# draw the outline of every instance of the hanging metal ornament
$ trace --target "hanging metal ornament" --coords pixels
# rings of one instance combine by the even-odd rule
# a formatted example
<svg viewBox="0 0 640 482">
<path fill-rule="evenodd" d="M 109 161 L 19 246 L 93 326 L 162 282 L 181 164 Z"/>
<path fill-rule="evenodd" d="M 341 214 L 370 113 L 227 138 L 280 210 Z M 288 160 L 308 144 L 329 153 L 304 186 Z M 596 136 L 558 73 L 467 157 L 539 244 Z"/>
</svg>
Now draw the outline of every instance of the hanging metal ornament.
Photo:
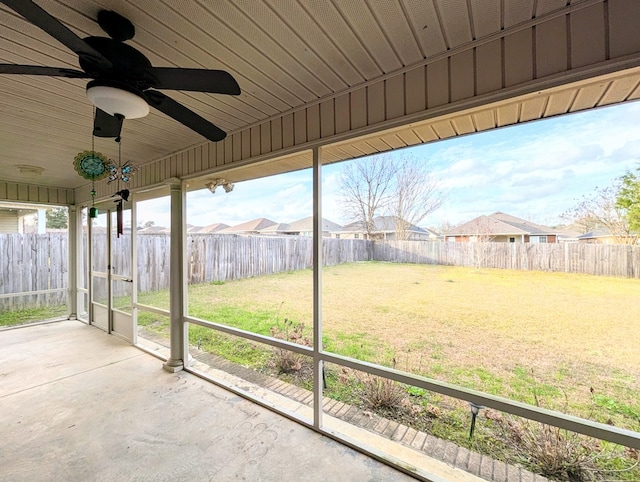
<svg viewBox="0 0 640 482">
<path fill-rule="evenodd" d="M 92 134 L 92 145 L 90 151 L 83 151 L 77 154 L 74 159 L 74 167 L 78 174 L 84 178 L 94 182 L 104 178 L 109 174 L 108 159 L 102 154 L 95 151 L 95 138 Z"/>
<path fill-rule="evenodd" d="M 115 181 L 118 181 L 118 190 L 120 181 L 127 183 L 131 180 L 131 177 L 137 172 L 137 168 L 130 160 L 122 164 L 121 155 L 121 141 L 117 140 L 119 149 L 117 163 L 111 159 L 108 165 L 108 174 L 107 183 L 109 184 Z"/>
<path fill-rule="evenodd" d="M 92 218 L 97 218 L 98 216 L 98 211 L 96 207 L 95 206 L 95 199 L 96 193 L 95 186 L 95 182 L 93 182 L 92 185 L 92 189 L 90 193 L 92 197 L 92 206 L 89 210 L 89 217 Z"/>
<path fill-rule="evenodd" d="M 95 138 L 92 134 L 92 149 L 89 151 L 83 151 L 77 154 L 74 159 L 74 168 L 82 178 L 92 180 L 92 188 L 90 193 L 92 197 L 92 206 L 89 210 L 89 218 L 96 218 L 98 214 L 97 208 L 95 208 L 95 198 L 96 194 L 95 185 L 95 181 L 105 178 L 109 173 L 108 164 L 108 159 L 102 154 L 95 151 Z"/>
</svg>

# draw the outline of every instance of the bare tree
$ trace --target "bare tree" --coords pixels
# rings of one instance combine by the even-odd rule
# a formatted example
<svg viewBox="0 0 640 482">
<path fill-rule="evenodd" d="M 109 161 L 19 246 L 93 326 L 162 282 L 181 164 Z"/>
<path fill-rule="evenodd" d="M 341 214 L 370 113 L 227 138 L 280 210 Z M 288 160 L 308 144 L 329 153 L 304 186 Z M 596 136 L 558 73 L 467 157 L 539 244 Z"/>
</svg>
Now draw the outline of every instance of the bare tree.
<svg viewBox="0 0 640 482">
<path fill-rule="evenodd" d="M 469 240 L 472 244 L 472 253 L 475 267 L 478 271 L 485 266 L 487 260 L 491 257 L 494 246 L 492 243 L 495 239 L 494 231 L 490 225 L 494 222 L 489 216 L 480 216 L 474 222 L 470 232 L 474 233 Z"/>
<path fill-rule="evenodd" d="M 388 203 L 396 167 L 394 160 L 390 155 L 378 155 L 349 162 L 342 171 L 339 183 L 345 213 L 353 220 L 362 222 L 367 238 L 371 239 L 374 228 L 374 220 Z"/>
<path fill-rule="evenodd" d="M 409 228 L 420 223 L 430 214 L 440 208 L 443 202 L 443 195 L 438 189 L 438 182 L 432 175 L 427 162 L 414 159 L 403 158 L 398 163 L 394 178 L 394 184 L 388 207 L 390 214 L 395 217 L 396 227 L 396 240 L 409 240 Z"/>
<path fill-rule="evenodd" d="M 592 194 L 583 196 L 579 202 L 572 208 L 564 213 L 562 217 L 572 221 L 583 228 L 586 232 L 601 227 L 607 228 L 618 244 L 636 244 L 638 237 L 630 228 L 628 210 L 617 203 L 621 188 L 621 181 L 618 179 L 609 186 L 595 190 Z"/>
<path fill-rule="evenodd" d="M 383 214 L 389 214 L 395 218 L 396 239 L 408 239 L 410 227 L 419 223 L 442 205 L 442 194 L 437 188 L 437 181 L 432 177 L 428 162 L 411 158 L 398 159 L 388 153 L 352 161 L 343 169 L 340 180 L 340 189 L 345 212 L 352 220 L 361 222 L 368 239 L 372 239 L 374 235 L 374 219 Z"/>
</svg>

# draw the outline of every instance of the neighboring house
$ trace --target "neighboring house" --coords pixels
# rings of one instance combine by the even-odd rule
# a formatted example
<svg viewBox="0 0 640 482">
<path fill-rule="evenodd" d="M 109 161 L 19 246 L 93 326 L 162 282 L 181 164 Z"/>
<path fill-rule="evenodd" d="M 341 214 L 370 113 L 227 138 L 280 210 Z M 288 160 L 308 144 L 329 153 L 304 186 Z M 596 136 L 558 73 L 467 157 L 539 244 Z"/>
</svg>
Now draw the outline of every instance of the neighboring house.
<svg viewBox="0 0 640 482">
<path fill-rule="evenodd" d="M 236 234 L 243 235 L 260 234 L 261 230 L 273 225 L 278 224 L 273 221 L 266 218 L 258 218 L 253 220 L 249 221 L 217 231 L 217 234 Z"/>
<path fill-rule="evenodd" d="M 579 241 L 578 237 L 582 234 L 577 231 L 562 229 L 556 229 L 558 242 L 561 243 L 575 243 Z"/>
<path fill-rule="evenodd" d="M 8 209 L 2 208 L 0 211 L 0 233 L 6 234 L 11 233 L 20 233 L 24 232 L 24 223 L 23 221 L 24 215 L 20 215 L 19 210 L 15 209 Z"/>
<path fill-rule="evenodd" d="M 579 243 L 598 244 L 638 244 L 638 235 L 631 234 L 628 236 L 617 236 L 612 234 L 608 228 L 597 228 L 592 231 L 581 235 L 577 238 Z"/>
<path fill-rule="evenodd" d="M 196 226 L 187 224 L 186 226 L 186 230 L 187 234 L 201 233 L 204 228 L 205 227 L 200 226 Z"/>
<path fill-rule="evenodd" d="M 306 236 L 313 236 L 313 217 L 311 216 L 289 223 L 288 234 Z M 322 217 L 322 233 L 323 237 L 329 237 L 331 232 L 341 229 L 340 225 Z"/>
<path fill-rule="evenodd" d="M 456 227 L 445 233 L 445 240 L 457 242 L 472 242 L 476 241 L 493 242 L 538 243 L 558 243 L 558 233 L 552 228 L 534 223 L 502 212 L 497 212 L 487 216 L 480 216 Z"/>
<path fill-rule="evenodd" d="M 307 236 L 311 237 L 313 234 L 313 217 L 310 216 L 305 218 L 288 223 L 281 223 L 273 225 L 261 230 L 260 233 L 266 235 L 277 235 L 300 236 Z M 329 237 L 331 232 L 336 231 L 341 229 L 341 226 L 327 219 L 322 218 L 322 229 L 323 237 Z"/>
<path fill-rule="evenodd" d="M 46 232 L 46 210 L 51 208 L 51 206 L 47 206 L 31 204 L 0 203 L 0 233 L 8 234 L 11 233 L 37 233 L 42 234 Z"/>
<path fill-rule="evenodd" d="M 427 227 L 421 227 L 424 231 L 428 233 L 429 239 L 433 241 L 437 241 L 442 239 L 442 235 L 436 231 Z"/>
<path fill-rule="evenodd" d="M 278 236 L 282 236 L 287 235 L 287 231 L 289 227 L 289 223 L 277 223 L 262 229 L 261 229 L 259 234 L 263 235 Z"/>
<path fill-rule="evenodd" d="M 144 228 L 137 229 L 137 234 L 170 234 L 170 229 L 162 226 L 158 226 L 152 225 L 154 226 L 148 226 Z M 201 233 L 204 228 L 199 226 L 195 226 L 188 224 L 186 226 L 186 231 L 188 234 L 195 233 Z"/>
<path fill-rule="evenodd" d="M 137 230 L 137 234 L 143 234 L 147 235 L 158 234 L 169 234 L 170 232 L 169 228 L 163 227 L 164 226 L 159 226 L 151 225 L 153 226 L 148 226 L 144 228 L 141 228 Z"/>
<path fill-rule="evenodd" d="M 394 216 L 381 216 L 375 218 L 371 238 L 375 240 L 394 240 L 398 239 L 398 232 L 406 230 L 407 240 L 428 240 L 433 238 L 431 233 L 424 229 L 401 220 Z M 364 223 L 361 220 L 344 226 L 339 230 L 331 233 L 331 237 L 345 239 L 367 239 L 367 234 Z"/>
</svg>

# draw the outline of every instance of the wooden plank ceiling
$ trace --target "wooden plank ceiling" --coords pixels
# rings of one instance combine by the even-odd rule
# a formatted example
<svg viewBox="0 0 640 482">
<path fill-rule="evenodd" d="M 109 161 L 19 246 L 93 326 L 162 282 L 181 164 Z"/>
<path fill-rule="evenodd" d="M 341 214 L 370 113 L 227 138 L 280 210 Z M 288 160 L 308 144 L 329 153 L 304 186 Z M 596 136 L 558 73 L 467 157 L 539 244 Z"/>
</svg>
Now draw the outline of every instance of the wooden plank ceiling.
<svg viewBox="0 0 640 482">
<path fill-rule="evenodd" d="M 94 20 L 101 9 L 112 9 L 130 19 L 136 28 L 135 38 L 128 42 L 147 56 L 153 65 L 227 70 L 238 80 L 243 93 L 238 97 L 171 91 L 169 95 L 231 134 L 308 105 L 333 97 L 484 38 L 569 7 L 571 0 L 423 0 L 303 1 L 278 0 L 190 1 L 154 0 L 123 1 L 111 0 L 39 0 L 35 1 L 80 36 L 104 35 Z M 74 189 L 86 183 L 71 168 L 75 153 L 91 148 L 92 107 L 85 95 L 86 80 L 0 74 L 0 180 Z M 611 79 L 589 91 L 573 89 L 510 105 L 490 107 L 429 123 L 419 123 L 381 134 L 338 144 L 327 150 L 327 160 L 333 161 L 571 111 L 579 105 L 593 106 L 613 102 L 638 98 L 638 74 L 620 79 Z M 0 5 L 0 63 L 9 63 L 78 68 L 78 56 L 4 5 Z M 146 118 L 125 121 L 122 137 L 126 157 L 142 165 L 204 143 L 205 139 L 154 109 Z M 118 150 L 113 140 L 97 139 L 96 149 L 115 159 Z M 308 163 L 309 153 L 298 154 L 299 161 L 287 160 L 289 168 Z M 20 172 L 19 165 L 42 167 L 44 173 Z M 574 0 L 573 4 L 590 0 Z"/>
</svg>

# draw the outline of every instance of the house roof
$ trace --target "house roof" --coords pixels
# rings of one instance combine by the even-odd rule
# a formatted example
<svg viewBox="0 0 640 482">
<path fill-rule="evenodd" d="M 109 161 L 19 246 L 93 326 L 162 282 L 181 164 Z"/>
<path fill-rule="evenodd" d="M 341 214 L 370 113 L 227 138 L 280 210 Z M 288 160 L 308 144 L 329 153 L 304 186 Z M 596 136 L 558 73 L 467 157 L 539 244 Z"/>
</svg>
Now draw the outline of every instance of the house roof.
<svg viewBox="0 0 640 482">
<path fill-rule="evenodd" d="M 153 234 L 158 233 L 169 232 L 169 229 L 163 226 L 157 226 L 153 225 L 155 226 L 148 226 L 144 228 L 138 229 L 137 232 L 139 234 Z"/>
<path fill-rule="evenodd" d="M 260 230 L 261 233 L 273 234 L 274 233 L 284 233 L 288 232 L 289 224 L 287 223 L 277 223 Z"/>
<path fill-rule="evenodd" d="M 391 232 L 395 232 L 398 218 L 394 216 L 380 216 L 373 219 L 374 225 L 373 232 L 378 233 Z M 341 231 L 346 232 L 365 232 L 365 227 L 363 221 L 357 221 L 342 227 Z M 429 234 L 425 230 L 413 224 L 409 224 L 407 231 L 424 234 Z"/>
<path fill-rule="evenodd" d="M 596 238 L 609 237 L 613 236 L 608 228 L 596 228 L 596 229 L 581 235 L 576 238 L 579 239 L 591 239 Z"/>
<path fill-rule="evenodd" d="M 288 232 L 309 232 L 313 231 L 313 217 L 309 216 L 295 221 L 289 224 Z M 335 231 L 341 229 L 340 225 L 329 220 L 325 218 L 322 218 L 322 231 Z"/>
<path fill-rule="evenodd" d="M 557 234 L 553 228 L 541 225 L 501 212 L 497 212 L 488 216 L 484 215 L 475 218 L 452 229 L 445 233 L 448 236 L 466 236 L 489 235 L 493 236 L 500 235 L 544 235 Z"/>
<path fill-rule="evenodd" d="M 559 238 L 566 239 L 564 240 L 571 239 L 577 239 L 582 233 L 578 232 L 578 231 L 562 229 L 557 229 L 556 231 Z"/>
<path fill-rule="evenodd" d="M 272 225 L 260 230 L 263 233 L 281 233 L 286 234 L 306 232 L 312 233 L 313 229 L 313 216 L 309 216 L 289 223 L 280 223 Z M 341 226 L 327 219 L 322 218 L 322 231 L 336 231 L 341 229 Z"/>
<path fill-rule="evenodd" d="M 215 233 L 230 227 L 229 225 L 222 223 L 215 223 L 204 227 L 200 229 L 199 233 Z"/>
<path fill-rule="evenodd" d="M 257 232 L 262 230 L 270 226 L 277 224 L 276 222 L 266 218 L 256 218 L 256 219 L 232 226 L 219 231 L 219 233 L 232 233 L 253 232 Z"/>
</svg>

